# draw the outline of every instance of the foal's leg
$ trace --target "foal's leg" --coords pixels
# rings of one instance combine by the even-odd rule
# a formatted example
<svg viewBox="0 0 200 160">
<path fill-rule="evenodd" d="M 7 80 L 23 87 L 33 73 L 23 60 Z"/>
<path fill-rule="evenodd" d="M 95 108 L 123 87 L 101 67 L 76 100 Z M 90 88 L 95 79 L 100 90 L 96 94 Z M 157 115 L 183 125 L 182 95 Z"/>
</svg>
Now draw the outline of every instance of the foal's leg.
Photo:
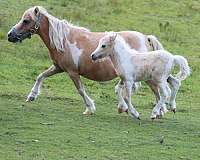
<svg viewBox="0 0 200 160">
<path fill-rule="evenodd" d="M 154 81 L 148 80 L 150 81 L 146 81 L 146 82 L 149 86 L 153 92 L 156 98 L 156 102 L 157 104 L 160 99 L 159 87 L 158 86 Z M 168 112 L 167 108 L 165 103 L 164 103 L 161 108 L 160 111 L 160 117 L 164 116 L 164 114 Z M 170 95 L 169 91 L 170 93 L 171 91 L 168 85 L 167 84 L 166 90 L 167 88 L 168 95 Z"/>
<path fill-rule="evenodd" d="M 170 106 L 172 111 L 175 113 L 176 111 L 176 103 L 175 99 L 176 101 L 176 96 L 178 91 L 181 84 L 181 82 L 177 79 L 171 75 L 170 75 L 168 79 L 168 83 L 170 84 L 172 89 L 169 103 Z"/>
<path fill-rule="evenodd" d="M 131 100 L 132 89 L 133 81 L 126 81 L 125 84 L 127 96 L 127 102 L 129 109 L 130 112 L 132 116 L 138 119 L 140 119 L 139 114 L 136 110 L 134 106 L 132 105 Z"/>
<path fill-rule="evenodd" d="M 124 84 L 122 80 L 121 79 L 115 87 L 115 92 L 118 98 L 118 103 L 119 101 L 118 106 L 118 113 L 120 113 L 127 112 L 128 114 L 128 107 L 123 97 L 123 94 Z"/>
<path fill-rule="evenodd" d="M 160 95 L 157 84 L 154 82 L 150 80 L 146 81 L 146 82 L 153 92 L 156 98 L 156 104 L 160 99 Z"/>
<path fill-rule="evenodd" d="M 160 116 L 160 111 L 163 105 L 165 105 L 165 103 L 167 99 L 168 94 L 167 87 L 167 82 L 164 81 L 164 82 L 158 84 L 158 86 L 160 90 L 160 99 L 156 105 L 153 109 L 151 116 L 152 120 L 153 119 L 157 118 L 157 116 Z"/>
<path fill-rule="evenodd" d="M 86 93 L 83 85 L 80 79 L 80 76 L 77 74 L 71 74 L 70 77 L 73 81 L 79 93 L 82 97 L 86 105 L 86 110 L 82 113 L 84 114 L 89 114 L 87 115 L 92 114 L 94 113 L 96 109 L 93 101 Z"/>
<path fill-rule="evenodd" d="M 50 67 L 38 76 L 33 87 L 26 100 L 27 102 L 32 101 L 34 101 L 37 97 L 39 93 L 42 82 L 44 79 L 55 74 L 63 72 L 60 68 L 54 65 L 53 65 Z"/>
</svg>

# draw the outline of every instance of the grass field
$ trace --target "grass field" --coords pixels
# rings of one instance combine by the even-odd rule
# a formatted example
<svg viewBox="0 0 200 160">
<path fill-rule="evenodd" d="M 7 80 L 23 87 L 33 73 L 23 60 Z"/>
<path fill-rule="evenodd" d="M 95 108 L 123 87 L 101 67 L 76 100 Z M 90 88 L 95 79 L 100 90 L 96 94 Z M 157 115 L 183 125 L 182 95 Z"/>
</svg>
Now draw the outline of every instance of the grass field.
<svg viewBox="0 0 200 160">
<path fill-rule="evenodd" d="M 200 160 L 200 91 L 200 64 L 200 2 L 196 0 L 142 0 L 62 0 L 58 1 L 46 0 L 30 0 L 32 1 L 20 0 L 16 1 L 10 0 L 0 0 L 0 159 L 3 160 Z M 162 119 L 152 122 L 149 117 L 154 103 L 154 98 L 149 88 L 144 84 L 140 90 L 133 98 L 134 103 L 141 114 L 142 121 L 133 120 L 130 116 L 123 114 L 118 116 L 117 109 L 117 101 L 114 92 L 114 85 L 118 79 L 109 82 L 101 83 L 92 81 L 82 78 L 88 94 L 95 100 L 97 111 L 95 115 L 89 116 L 83 116 L 84 106 L 82 99 L 78 94 L 73 84 L 66 74 L 62 74 L 49 78 L 44 82 L 41 94 L 35 102 L 26 104 L 25 100 L 27 95 L 31 89 L 37 75 L 51 65 L 48 55 L 48 51 L 38 36 L 34 36 L 31 40 L 27 40 L 19 45 L 8 43 L 6 35 L 8 31 L 21 17 L 24 11 L 33 5 L 43 5 L 50 13 L 59 18 L 64 18 L 78 25 L 86 27 L 93 31 L 124 30 L 136 30 L 148 34 L 153 34 L 157 36 L 163 44 L 166 49 L 173 53 L 182 55 L 187 58 L 192 69 L 192 75 L 187 80 L 183 82 L 177 97 L 177 113 L 175 116 L 170 112 Z M 160 140 L 164 135 L 164 143 L 160 145 Z"/>
</svg>

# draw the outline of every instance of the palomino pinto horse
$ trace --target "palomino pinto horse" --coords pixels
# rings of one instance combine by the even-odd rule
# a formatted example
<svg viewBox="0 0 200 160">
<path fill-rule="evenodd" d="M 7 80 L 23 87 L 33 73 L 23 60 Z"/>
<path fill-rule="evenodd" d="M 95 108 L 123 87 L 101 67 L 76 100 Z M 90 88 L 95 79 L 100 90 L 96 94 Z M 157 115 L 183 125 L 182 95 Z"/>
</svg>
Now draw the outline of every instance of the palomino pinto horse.
<svg viewBox="0 0 200 160">
<path fill-rule="evenodd" d="M 80 75 L 85 77 L 91 80 L 98 81 L 106 81 L 111 80 L 117 77 L 117 74 L 110 60 L 110 59 L 100 62 L 95 63 L 91 61 L 90 55 L 96 48 L 100 39 L 105 35 L 105 33 L 91 32 L 85 28 L 75 26 L 64 20 L 60 20 L 50 15 L 43 7 L 37 6 L 26 10 L 21 19 L 8 33 L 8 41 L 15 43 L 31 37 L 34 34 L 38 34 L 41 38 L 45 44 L 49 51 L 49 55 L 53 62 L 52 66 L 38 76 L 34 85 L 30 93 L 27 98 L 27 101 L 31 101 L 35 100 L 39 93 L 40 87 L 44 79 L 57 73 L 66 72 L 70 77 L 73 81 L 79 93 L 83 98 L 86 105 L 86 110 L 82 114 L 91 114 L 95 112 L 95 106 L 93 101 L 86 93 L 82 83 L 81 84 Z M 130 47 L 142 52 L 151 50 L 162 49 L 162 46 L 154 36 L 148 36 L 138 32 L 132 31 L 125 31 L 121 32 L 118 32 L 124 39 Z M 157 87 L 152 82 L 148 81 L 149 86 L 151 87 L 155 94 L 157 99 L 159 99 L 159 93 Z"/>
</svg>

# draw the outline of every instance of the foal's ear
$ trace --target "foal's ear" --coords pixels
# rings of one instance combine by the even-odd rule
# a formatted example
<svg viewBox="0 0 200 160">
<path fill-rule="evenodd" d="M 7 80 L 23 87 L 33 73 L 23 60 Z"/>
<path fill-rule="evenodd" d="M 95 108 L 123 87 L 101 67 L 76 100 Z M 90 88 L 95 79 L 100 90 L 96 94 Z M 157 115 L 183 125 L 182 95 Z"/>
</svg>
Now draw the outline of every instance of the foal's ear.
<svg viewBox="0 0 200 160">
<path fill-rule="evenodd" d="M 34 10 L 34 13 L 37 17 L 39 13 L 39 8 L 36 6 Z"/>
<path fill-rule="evenodd" d="M 117 35 L 117 33 L 112 33 L 111 38 L 110 36 L 110 41 L 114 41 L 116 39 Z"/>
</svg>

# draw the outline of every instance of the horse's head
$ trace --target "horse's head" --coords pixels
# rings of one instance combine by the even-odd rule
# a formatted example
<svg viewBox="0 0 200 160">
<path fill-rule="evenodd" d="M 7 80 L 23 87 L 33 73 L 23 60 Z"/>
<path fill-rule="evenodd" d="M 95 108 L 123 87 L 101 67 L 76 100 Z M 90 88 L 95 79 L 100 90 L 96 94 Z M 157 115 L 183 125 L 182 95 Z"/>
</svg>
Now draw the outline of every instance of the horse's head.
<svg viewBox="0 0 200 160">
<path fill-rule="evenodd" d="M 25 11 L 20 21 L 14 26 L 12 28 L 8 33 L 7 35 L 8 37 L 8 41 L 13 42 L 13 43 L 20 42 L 25 39 L 27 38 L 31 38 L 31 35 L 37 32 L 40 26 L 41 17 L 41 13 L 39 11 L 39 7 L 34 7 Z"/>
<path fill-rule="evenodd" d="M 114 44 L 114 42 L 117 36 L 117 33 L 112 32 L 108 32 L 103 38 L 101 38 L 97 47 L 93 53 L 91 55 L 92 60 L 95 61 L 106 57 L 109 56 L 112 52 Z"/>
</svg>

